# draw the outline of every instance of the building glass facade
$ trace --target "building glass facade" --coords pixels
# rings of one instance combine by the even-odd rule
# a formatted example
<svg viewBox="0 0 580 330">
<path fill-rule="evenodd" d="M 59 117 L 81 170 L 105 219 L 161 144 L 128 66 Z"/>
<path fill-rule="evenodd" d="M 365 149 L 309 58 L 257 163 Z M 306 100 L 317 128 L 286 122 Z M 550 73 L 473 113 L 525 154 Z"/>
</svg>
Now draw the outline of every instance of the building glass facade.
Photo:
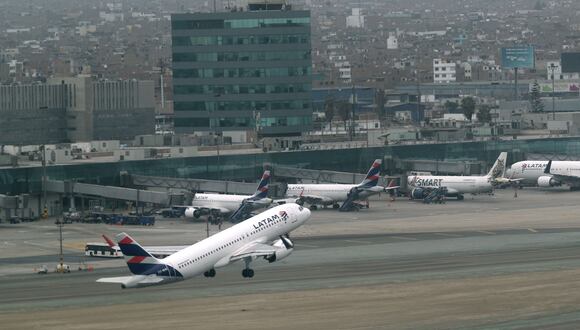
<svg viewBox="0 0 580 330">
<path fill-rule="evenodd" d="M 312 88 L 311 73 L 310 11 L 265 10 L 260 11 L 183 14 L 172 15 L 172 38 L 175 129 L 177 133 L 243 131 L 258 131 L 261 136 L 297 135 L 311 128 L 312 118 L 311 93 Z"/>
</svg>

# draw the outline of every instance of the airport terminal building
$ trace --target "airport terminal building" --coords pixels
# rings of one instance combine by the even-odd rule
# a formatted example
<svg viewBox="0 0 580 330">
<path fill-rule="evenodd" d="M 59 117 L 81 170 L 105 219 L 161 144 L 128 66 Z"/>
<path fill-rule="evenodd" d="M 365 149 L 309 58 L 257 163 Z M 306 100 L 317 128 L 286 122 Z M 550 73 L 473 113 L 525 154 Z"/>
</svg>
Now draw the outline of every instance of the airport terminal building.
<svg viewBox="0 0 580 330">
<path fill-rule="evenodd" d="M 245 11 L 181 14 L 172 14 L 174 109 L 175 133 L 222 133 L 238 142 L 249 142 L 256 132 L 261 136 L 295 136 L 311 129 L 312 114 L 311 99 L 311 71 L 310 12 L 289 10 L 281 7 L 256 8 L 249 6 Z"/>
<path fill-rule="evenodd" d="M 99 140 L 132 140 L 136 135 L 153 134 L 155 130 L 155 118 L 154 85 L 152 81 L 123 80 L 96 80 L 86 75 L 72 78 L 54 78 L 45 83 L 22 85 L 0 85 L 0 145 L 23 145 L 60 143 Z"/>
</svg>

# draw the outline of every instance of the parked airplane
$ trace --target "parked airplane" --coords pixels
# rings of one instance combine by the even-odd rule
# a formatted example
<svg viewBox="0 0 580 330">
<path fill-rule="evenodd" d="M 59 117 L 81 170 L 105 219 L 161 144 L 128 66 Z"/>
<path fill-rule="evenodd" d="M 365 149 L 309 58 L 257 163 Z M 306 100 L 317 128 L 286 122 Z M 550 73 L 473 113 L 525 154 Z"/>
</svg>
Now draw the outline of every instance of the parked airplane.
<svg viewBox="0 0 580 330">
<path fill-rule="evenodd" d="M 186 217 L 197 219 L 203 215 L 209 215 L 208 221 L 213 222 L 214 219 L 225 214 L 231 214 L 230 219 L 236 222 L 247 218 L 250 212 L 269 206 L 273 200 L 267 197 L 269 187 L 270 175 L 270 171 L 265 171 L 262 176 L 261 180 L 258 185 L 256 192 L 252 196 L 243 195 L 221 194 L 216 194 L 196 193 L 192 200 L 191 206 L 187 207 L 184 213 Z"/>
<path fill-rule="evenodd" d="M 292 253 L 294 245 L 287 234 L 306 222 L 310 217 L 310 211 L 306 208 L 293 203 L 275 207 L 188 247 L 178 251 L 163 259 L 156 258 L 138 244 L 135 240 L 125 233 L 117 235 L 118 244 L 123 253 L 129 269 L 134 275 L 130 276 L 107 278 L 101 278 L 96 282 L 111 283 L 120 283 L 122 288 L 132 288 L 170 283 L 187 279 L 203 274 L 207 277 L 214 277 L 216 273 L 215 269 L 222 267 L 240 260 L 244 260 L 245 266 L 242 272 L 243 278 L 253 278 L 254 270 L 250 268 L 250 263 L 257 258 L 263 258 L 270 263 L 284 259 Z"/>
<path fill-rule="evenodd" d="M 386 188 L 378 185 L 379 174 L 382 161 L 379 159 L 375 159 L 364 180 L 359 184 L 289 184 L 286 193 L 286 197 L 296 199 L 295 201 L 300 204 L 309 203 L 311 209 L 315 210 L 318 205 L 325 206 L 331 205 L 336 209 L 340 208 L 343 212 L 352 209 L 353 203 L 355 201 L 365 200 L 372 195 L 398 188 L 398 186 L 390 186 Z M 338 204 L 343 201 L 342 205 Z"/>
<path fill-rule="evenodd" d="M 543 187 L 551 187 L 560 186 L 564 184 L 569 186 L 571 190 L 580 190 L 580 161 L 551 161 L 522 161 L 512 164 L 506 175 L 513 178 L 522 180 L 522 183 L 533 184 Z"/>
<path fill-rule="evenodd" d="M 455 197 L 459 200 L 463 200 L 466 193 L 476 194 L 483 193 L 492 193 L 494 186 L 505 181 L 505 164 L 507 157 L 507 152 L 502 152 L 486 176 L 450 176 L 414 175 L 408 176 L 408 185 L 411 198 L 416 199 L 423 199 L 434 189 L 438 189 L 445 187 L 447 191 L 445 196 Z"/>
</svg>

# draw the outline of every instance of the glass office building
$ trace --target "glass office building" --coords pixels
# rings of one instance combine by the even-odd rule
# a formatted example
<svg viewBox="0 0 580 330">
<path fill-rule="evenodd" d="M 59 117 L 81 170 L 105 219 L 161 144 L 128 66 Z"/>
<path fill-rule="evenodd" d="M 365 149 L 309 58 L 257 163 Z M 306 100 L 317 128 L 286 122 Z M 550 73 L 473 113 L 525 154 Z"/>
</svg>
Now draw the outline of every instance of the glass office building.
<svg viewBox="0 0 580 330">
<path fill-rule="evenodd" d="M 172 14 L 172 49 L 173 59 L 174 121 L 176 133 L 211 132 L 226 133 L 256 131 L 262 136 L 287 136 L 298 135 L 311 128 L 312 113 L 311 100 L 311 70 L 310 11 L 274 10 L 181 14 Z"/>
</svg>

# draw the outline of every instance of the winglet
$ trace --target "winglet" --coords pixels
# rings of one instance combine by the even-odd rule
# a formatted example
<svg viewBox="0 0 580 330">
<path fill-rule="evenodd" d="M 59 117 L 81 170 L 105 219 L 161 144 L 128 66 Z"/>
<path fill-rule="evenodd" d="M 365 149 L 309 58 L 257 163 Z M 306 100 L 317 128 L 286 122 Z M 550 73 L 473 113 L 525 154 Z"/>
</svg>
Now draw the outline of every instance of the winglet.
<svg viewBox="0 0 580 330">
<path fill-rule="evenodd" d="M 393 179 L 392 178 L 389 182 L 388 186 L 386 188 L 385 186 L 385 191 L 393 190 L 399 188 L 400 188 L 400 186 L 396 186 L 395 180 Z"/>
<path fill-rule="evenodd" d="M 552 160 L 549 160 L 547 164 L 545 170 L 544 168 L 544 173 L 546 174 L 550 174 L 551 170 Z"/>
<path fill-rule="evenodd" d="M 116 245 L 112 240 L 105 235 L 103 234 L 102 236 L 103 238 L 111 248 L 115 247 Z"/>
<path fill-rule="evenodd" d="M 372 187 L 376 186 L 378 183 L 381 165 L 382 164 L 382 160 L 380 159 L 376 159 L 373 163 L 367 174 L 365 178 L 359 185 L 359 187 L 369 188 Z"/>
</svg>

